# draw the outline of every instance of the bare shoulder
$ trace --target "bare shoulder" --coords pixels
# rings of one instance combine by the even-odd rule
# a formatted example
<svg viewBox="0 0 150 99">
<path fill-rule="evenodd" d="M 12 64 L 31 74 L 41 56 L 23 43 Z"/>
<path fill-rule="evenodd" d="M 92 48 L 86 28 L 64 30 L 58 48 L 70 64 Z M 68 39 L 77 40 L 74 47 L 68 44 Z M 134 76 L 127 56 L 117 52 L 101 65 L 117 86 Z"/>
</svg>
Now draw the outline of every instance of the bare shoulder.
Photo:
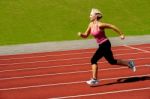
<svg viewBox="0 0 150 99">
<path fill-rule="evenodd" d="M 112 26 L 112 24 L 107 23 L 99 22 L 99 27 L 104 28 L 108 28 Z"/>
<path fill-rule="evenodd" d="M 99 22 L 99 26 L 105 26 L 110 25 L 112 24 L 101 22 Z"/>
</svg>

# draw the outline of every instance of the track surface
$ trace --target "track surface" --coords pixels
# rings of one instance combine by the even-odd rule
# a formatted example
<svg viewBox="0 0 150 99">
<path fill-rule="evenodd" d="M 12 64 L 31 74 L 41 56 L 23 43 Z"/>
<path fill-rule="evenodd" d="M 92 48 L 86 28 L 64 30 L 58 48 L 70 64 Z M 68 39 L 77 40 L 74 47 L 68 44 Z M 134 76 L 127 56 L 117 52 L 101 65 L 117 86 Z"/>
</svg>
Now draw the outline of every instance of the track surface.
<svg viewBox="0 0 150 99">
<path fill-rule="evenodd" d="M 99 71 L 100 85 L 96 87 L 91 87 L 86 84 L 85 81 L 91 79 L 91 74 L 90 57 L 92 56 L 96 49 L 86 49 L 54 52 L 36 53 L 28 54 L 14 55 L 0 56 L 0 99 L 59 99 L 68 99 L 72 98 L 81 99 L 111 99 L 113 96 L 113 99 L 130 99 L 128 98 L 137 99 L 150 99 L 150 44 L 141 44 L 143 45 L 122 46 L 112 47 L 115 58 L 124 59 L 130 59 L 134 60 L 136 64 L 137 70 L 136 72 L 132 72 L 129 68 L 121 66 L 113 65 L 108 64 L 103 58 L 99 62 Z"/>
</svg>

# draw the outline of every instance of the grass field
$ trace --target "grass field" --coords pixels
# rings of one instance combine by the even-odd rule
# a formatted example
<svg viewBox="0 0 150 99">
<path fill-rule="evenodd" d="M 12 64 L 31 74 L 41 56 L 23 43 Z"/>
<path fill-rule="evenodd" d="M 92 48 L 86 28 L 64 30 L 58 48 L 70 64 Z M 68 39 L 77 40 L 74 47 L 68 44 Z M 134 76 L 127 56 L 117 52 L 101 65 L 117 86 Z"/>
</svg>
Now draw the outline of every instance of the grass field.
<svg viewBox="0 0 150 99">
<path fill-rule="evenodd" d="M 150 8 L 150 0 L 0 0 L 0 45 L 21 44 L 28 43 L 43 42 L 52 41 L 73 40 L 82 39 L 77 36 L 77 32 L 80 31 L 84 32 L 89 22 L 89 14 L 92 7 L 97 8 L 101 10 L 103 12 L 104 16 L 102 20 L 104 22 L 106 22 L 111 23 L 117 26 L 127 35 L 139 35 L 150 34 L 150 12 L 149 14 Z M 109 36 L 116 36 L 116 34 L 108 29 L 107 34 Z"/>
</svg>

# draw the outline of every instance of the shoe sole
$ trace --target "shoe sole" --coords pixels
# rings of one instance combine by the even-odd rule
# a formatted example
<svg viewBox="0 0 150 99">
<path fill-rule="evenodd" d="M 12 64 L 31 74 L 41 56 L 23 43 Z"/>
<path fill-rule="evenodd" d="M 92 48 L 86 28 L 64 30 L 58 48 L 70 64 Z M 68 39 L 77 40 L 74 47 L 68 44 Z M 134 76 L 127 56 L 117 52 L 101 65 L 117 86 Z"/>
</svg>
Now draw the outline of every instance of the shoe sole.
<svg viewBox="0 0 150 99">
<path fill-rule="evenodd" d="M 87 82 L 86 82 L 89 86 L 94 87 L 99 85 L 99 82 L 95 84 L 91 84 Z"/>
</svg>

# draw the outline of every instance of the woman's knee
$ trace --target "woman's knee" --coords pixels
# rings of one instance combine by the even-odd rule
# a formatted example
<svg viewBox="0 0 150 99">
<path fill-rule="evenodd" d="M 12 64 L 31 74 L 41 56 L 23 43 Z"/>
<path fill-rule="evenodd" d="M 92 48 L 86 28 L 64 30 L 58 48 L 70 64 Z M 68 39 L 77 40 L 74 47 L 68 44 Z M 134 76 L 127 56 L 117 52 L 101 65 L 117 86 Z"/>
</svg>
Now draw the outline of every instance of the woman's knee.
<svg viewBox="0 0 150 99">
<path fill-rule="evenodd" d="M 117 60 L 112 60 L 108 61 L 111 65 L 116 65 L 117 64 Z"/>
<path fill-rule="evenodd" d="M 97 59 L 96 61 L 93 57 L 91 60 L 91 65 L 96 64 L 97 64 Z"/>
</svg>

